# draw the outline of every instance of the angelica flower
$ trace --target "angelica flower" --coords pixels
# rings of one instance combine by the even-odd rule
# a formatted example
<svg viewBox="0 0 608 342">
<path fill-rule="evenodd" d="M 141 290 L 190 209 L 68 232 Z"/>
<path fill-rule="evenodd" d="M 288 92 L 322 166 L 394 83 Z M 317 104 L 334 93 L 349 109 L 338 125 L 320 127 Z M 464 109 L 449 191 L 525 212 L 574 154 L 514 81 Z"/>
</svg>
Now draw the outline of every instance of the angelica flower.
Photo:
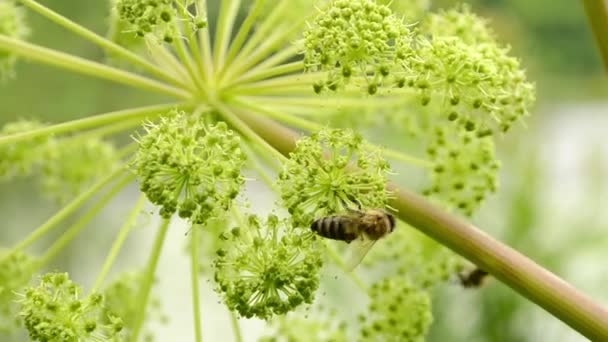
<svg viewBox="0 0 608 342">
<path fill-rule="evenodd" d="M 82 289 L 71 281 L 67 273 L 48 273 L 41 277 L 39 285 L 34 287 L 30 287 L 26 289 L 20 302 L 21 308 L 20 315 L 29 334 L 30 338 L 34 341 L 69 341 L 110 340 L 118 338 L 123 326 L 121 319 L 114 316 L 104 317 L 104 297 L 99 294 L 92 294 L 82 298 Z"/>
<path fill-rule="evenodd" d="M 8 180 L 18 176 L 27 176 L 31 174 L 42 158 L 43 153 L 50 139 L 46 136 L 43 136 L 0 147 L 0 180 Z M 8 135 L 26 132 L 35 129 L 45 126 L 38 121 L 22 120 L 8 123 L 4 125 L 0 131 L 0 135 Z M 0 1 L 0 14 L 3 5 Z M 0 17 L 0 24 L 3 22 Z"/>
<path fill-rule="evenodd" d="M 0 34 L 12 38 L 23 39 L 28 36 L 29 30 L 26 24 L 23 9 L 17 6 L 16 0 L 0 0 Z M 10 52 L 2 50 L 0 53 L 0 80 L 12 77 L 14 74 L 14 67 L 17 60 L 17 55 Z"/>
<path fill-rule="evenodd" d="M 5 332 L 9 332 L 16 328 L 18 320 L 15 317 L 18 310 L 15 293 L 21 291 L 28 283 L 36 270 L 36 258 L 19 251 L 12 251 L 0 250 L 0 333 Z"/>
<path fill-rule="evenodd" d="M 203 117 L 179 112 L 163 118 L 157 123 L 148 123 L 146 127 L 147 134 L 139 138 L 139 149 L 131 165 L 140 183 L 140 187 L 151 202 L 161 207 L 160 213 L 162 217 L 169 218 L 177 211 L 180 217 L 187 218 L 194 224 L 203 224 L 210 218 L 219 216 L 228 210 L 244 184 L 244 179 L 240 172 L 245 160 L 244 154 L 241 150 L 239 137 L 222 122 L 215 124 L 205 124 Z"/>
<path fill-rule="evenodd" d="M 326 129 L 299 140 L 295 149 L 285 163 L 279 177 L 278 183 L 284 205 L 292 216 L 293 223 L 306 228 L 317 218 L 343 212 L 348 208 L 355 209 L 359 206 L 363 208 L 385 208 L 390 194 L 386 191 L 387 177 L 390 167 L 386 160 L 382 157 L 380 149 L 364 141 L 361 135 L 350 130 Z"/>
<path fill-rule="evenodd" d="M 308 231 L 295 228 L 285 220 L 281 220 L 270 214 L 266 220 L 261 221 L 255 216 L 249 216 L 244 226 L 233 228 L 230 233 L 224 233 L 221 237 L 226 241 L 225 246 L 217 251 L 217 257 L 214 262 L 217 290 L 222 296 L 228 308 L 247 318 L 255 317 L 266 319 L 286 313 L 305 303 L 310 304 L 319 285 L 319 271 L 322 264 L 320 253 L 315 243 L 316 237 Z"/>
</svg>

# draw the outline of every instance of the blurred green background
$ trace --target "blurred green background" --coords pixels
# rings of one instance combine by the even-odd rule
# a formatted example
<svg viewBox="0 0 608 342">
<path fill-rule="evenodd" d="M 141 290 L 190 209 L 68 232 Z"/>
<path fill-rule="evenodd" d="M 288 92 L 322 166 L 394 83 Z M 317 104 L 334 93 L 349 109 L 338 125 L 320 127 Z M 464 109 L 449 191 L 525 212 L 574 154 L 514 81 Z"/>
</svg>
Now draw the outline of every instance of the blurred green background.
<svg viewBox="0 0 608 342">
<path fill-rule="evenodd" d="M 524 253 L 607 305 L 608 261 L 608 211 L 604 209 L 608 202 L 608 143 L 605 138 L 608 127 L 608 86 L 581 3 L 577 1 L 476 0 L 472 2 L 473 10 L 490 20 L 501 41 L 512 45 L 513 54 L 521 58 L 538 90 L 538 103 L 526 127 L 521 127 L 498 143 L 503 166 L 501 178 L 502 188 L 476 216 L 473 221 L 491 234 Z M 435 299 L 435 322 L 428 341 L 582 341 L 586 340 L 537 307 L 495 280 L 479 291 L 464 290 L 457 286 L 444 286 Z M 17 78 L 0 85 L 0 124 L 19 118 L 38 118 L 48 122 L 60 122 L 88 115 L 145 104 L 164 102 L 162 98 L 104 81 L 22 61 L 18 65 Z M 7 217 L 0 235 L 0 245 L 9 246 L 42 221 L 58 207 L 38 196 L 28 180 L 0 186 L 0 213 L 14 213 L 15 217 Z M 27 13 L 32 31 L 30 41 L 96 60 L 105 60 L 102 51 L 33 13 Z M 104 257 L 113 235 L 89 230 L 90 234 L 76 243 L 62 255 L 65 268 L 76 272 L 76 279 L 87 283 L 92 276 L 80 270 L 87 267 L 94 268 Z M 39 1 L 95 31 L 104 35 L 107 27 L 108 3 L 104 1 L 55 1 Z M 118 226 L 124 210 L 112 206 L 98 222 L 100 228 Z M 189 320 L 178 322 L 166 331 L 167 336 L 180 336 L 180 329 L 189 329 Z M 433 3 L 433 8 L 450 6 L 453 1 L 441 0 Z M 129 247 L 135 249 L 144 242 L 132 237 Z M 93 249 L 87 242 L 93 237 L 99 239 Z M 259 326 L 244 324 L 246 329 L 259 330 Z M 140 232 L 141 239 L 149 240 L 147 232 Z M 182 291 L 178 288 L 165 287 L 165 291 Z M 181 286 L 187 288 L 187 276 Z M 179 309 L 179 303 L 168 304 Z M 189 317 L 189 306 L 183 314 Z M 214 309 L 222 309 L 212 302 Z"/>
</svg>

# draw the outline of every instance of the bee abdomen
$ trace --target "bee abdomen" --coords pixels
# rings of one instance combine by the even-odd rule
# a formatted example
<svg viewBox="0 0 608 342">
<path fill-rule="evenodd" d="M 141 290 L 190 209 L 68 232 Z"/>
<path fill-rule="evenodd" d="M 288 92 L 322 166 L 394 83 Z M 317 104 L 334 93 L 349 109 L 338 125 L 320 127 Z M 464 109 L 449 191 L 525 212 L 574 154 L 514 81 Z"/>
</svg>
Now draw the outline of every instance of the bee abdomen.
<svg viewBox="0 0 608 342">
<path fill-rule="evenodd" d="M 321 236 L 327 238 L 331 239 L 344 241 L 349 242 L 355 239 L 356 237 L 350 230 L 347 222 L 342 217 L 338 216 L 332 216 L 319 219 L 313 222 L 311 229 Z"/>
</svg>

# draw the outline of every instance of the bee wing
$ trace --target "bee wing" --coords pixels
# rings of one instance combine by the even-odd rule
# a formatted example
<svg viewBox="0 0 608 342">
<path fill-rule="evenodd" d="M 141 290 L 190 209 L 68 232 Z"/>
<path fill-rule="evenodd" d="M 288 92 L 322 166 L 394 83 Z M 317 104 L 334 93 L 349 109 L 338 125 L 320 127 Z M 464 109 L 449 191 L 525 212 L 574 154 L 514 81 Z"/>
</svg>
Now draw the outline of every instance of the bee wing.
<svg viewBox="0 0 608 342">
<path fill-rule="evenodd" d="M 363 259 L 369 251 L 373 246 L 377 240 L 362 237 L 351 242 L 348 247 L 348 253 L 345 262 L 345 271 L 350 272 L 358 265 L 360 264 Z"/>
</svg>

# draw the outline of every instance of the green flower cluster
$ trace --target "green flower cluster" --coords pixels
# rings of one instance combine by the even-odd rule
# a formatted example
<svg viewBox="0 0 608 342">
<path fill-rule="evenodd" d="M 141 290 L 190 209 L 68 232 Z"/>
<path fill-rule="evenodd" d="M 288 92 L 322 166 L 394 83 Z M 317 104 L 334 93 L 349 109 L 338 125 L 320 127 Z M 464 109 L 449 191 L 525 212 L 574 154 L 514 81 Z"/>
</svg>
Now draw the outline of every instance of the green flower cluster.
<svg viewBox="0 0 608 342">
<path fill-rule="evenodd" d="M 416 287 L 402 277 L 387 278 L 373 285 L 370 290 L 371 301 L 368 313 L 359 317 L 362 326 L 360 341 L 392 341 L 423 342 L 433 320 L 431 308 L 431 301 L 428 293 Z"/>
<path fill-rule="evenodd" d="M 36 259 L 22 252 L 16 251 L 10 251 L 0 250 L 0 333 L 8 333 L 17 327 L 18 319 L 16 319 L 18 309 L 16 301 L 17 298 L 15 294 L 28 284 L 36 270 Z"/>
<path fill-rule="evenodd" d="M 43 156 L 43 163 L 41 169 L 41 182 L 43 190 L 50 197 L 60 202 L 64 203 L 80 193 L 94 182 L 117 168 L 119 163 L 116 151 L 112 144 L 98 138 L 82 139 L 77 137 L 58 140 L 51 140 Z"/>
<path fill-rule="evenodd" d="M 320 13 L 304 34 L 304 61 L 307 71 L 320 71 L 327 72 L 327 79 L 323 82 L 314 84 L 314 90 L 318 93 L 325 89 L 336 90 L 341 88 L 355 77 L 364 79 L 368 94 L 375 94 L 383 80 L 392 73 L 395 65 L 410 54 L 410 43 L 412 35 L 409 29 L 400 19 L 393 15 L 388 7 L 379 4 L 372 0 L 334 0 L 325 8 Z"/>
<path fill-rule="evenodd" d="M 181 21 L 186 20 L 190 25 L 193 31 L 203 28 L 207 26 L 207 17 L 198 13 L 194 15 L 190 13 L 188 7 L 194 4 L 194 0 L 117 0 L 115 6 L 120 19 L 129 24 L 131 30 L 135 32 L 137 36 L 142 37 L 151 34 L 168 43 L 179 37 L 177 28 Z"/>
<path fill-rule="evenodd" d="M 138 311 L 139 304 L 139 293 L 144 276 L 144 272 L 128 272 L 120 275 L 121 276 L 104 289 L 103 294 L 105 301 L 104 312 L 102 315 L 105 324 L 111 324 L 111 317 L 119 317 L 123 318 L 124 327 L 123 334 L 125 340 L 128 340 L 130 331 L 134 326 Z M 146 315 L 146 323 L 156 320 L 163 323 L 168 321 L 168 318 L 164 316 L 161 311 L 161 304 L 159 298 L 151 298 Z M 153 337 L 149 334 L 145 341 L 152 341 Z"/>
<path fill-rule="evenodd" d="M 25 22 L 24 12 L 21 8 L 17 6 L 16 1 L 12 0 L 0 0 L 0 35 L 18 39 L 23 39 L 28 36 L 29 30 Z M 5 50 L 0 50 L 0 80 L 12 77 L 14 74 L 14 67 L 17 60 L 17 55 Z"/>
<path fill-rule="evenodd" d="M 279 176 L 278 184 L 284 205 L 292 216 L 294 224 L 301 227 L 308 227 L 317 218 L 343 212 L 350 208 L 385 208 L 390 194 L 386 189 L 387 181 L 386 177 L 391 168 L 382 155 L 380 149 L 364 141 L 361 135 L 350 130 L 326 129 L 298 140 L 296 148 L 284 164 Z"/>
<path fill-rule="evenodd" d="M 429 33 L 433 36 L 450 37 L 457 37 L 467 44 L 471 45 L 475 44 L 488 43 L 493 44 L 495 41 L 495 34 L 488 25 L 487 20 L 471 12 L 471 7 L 467 4 L 463 4 L 453 9 L 445 10 L 441 10 L 437 13 L 430 13 L 423 19 L 421 32 Z"/>
<path fill-rule="evenodd" d="M 349 341 L 347 327 L 347 323 L 341 320 L 334 311 L 316 310 L 305 314 L 301 312 L 292 312 L 287 315 L 276 318 L 272 323 L 273 332 L 261 338 L 259 342 L 301 341 L 320 341 L 343 342 Z"/>
<path fill-rule="evenodd" d="M 145 126 L 147 134 L 139 138 L 139 148 L 131 165 L 139 180 L 141 189 L 151 202 L 161 207 L 160 213 L 162 217 L 169 218 L 177 211 L 180 217 L 187 218 L 194 224 L 204 224 L 208 219 L 220 216 L 228 210 L 245 182 L 240 170 L 245 162 L 245 154 L 240 150 L 240 138 L 230 130 L 224 122 L 213 124 L 206 124 L 203 116 L 189 114 L 182 112 L 173 112 L 168 116 L 161 118 L 159 123 L 149 123 Z"/>
<path fill-rule="evenodd" d="M 226 242 L 226 246 L 217 251 L 217 257 L 214 262 L 217 290 L 223 297 L 228 308 L 247 318 L 256 317 L 263 319 L 269 319 L 276 315 L 284 314 L 305 303 L 311 304 L 319 284 L 319 272 L 322 265 L 321 255 L 315 243 L 316 237 L 309 231 L 295 228 L 288 222 L 271 215 L 263 222 L 253 215 L 247 218 L 242 227 L 238 227 L 220 236 Z"/>
<path fill-rule="evenodd" d="M 430 188 L 425 191 L 425 195 L 436 197 L 441 199 L 451 206 L 456 208 L 468 216 L 471 216 L 484 200 L 488 194 L 496 191 L 498 187 L 498 171 L 500 164 L 496 158 L 493 140 L 489 137 L 478 138 L 472 133 L 459 131 L 455 132 L 445 127 L 437 127 L 432 142 L 428 145 L 427 154 L 433 163 L 432 184 Z"/>
<path fill-rule="evenodd" d="M 31 339 L 35 341 L 118 341 L 123 327 L 122 320 L 115 316 L 103 317 L 104 309 L 104 297 L 99 294 L 92 294 L 83 298 L 81 296 L 82 289 L 71 281 L 67 273 L 49 273 L 42 276 L 40 283 L 37 287 L 30 287 L 26 289 L 20 303 L 22 308 L 20 314 Z"/>
<path fill-rule="evenodd" d="M 21 177 L 30 175 L 42 158 L 43 152 L 46 149 L 49 139 L 48 137 L 38 137 L 0 147 L 0 180 L 10 180 L 16 177 Z M 0 131 L 0 135 L 9 135 L 21 133 L 43 127 L 44 125 L 38 121 L 22 120 L 6 123 Z M 0 14 L 1 13 L 2 2 L 0 2 Z"/>
</svg>

